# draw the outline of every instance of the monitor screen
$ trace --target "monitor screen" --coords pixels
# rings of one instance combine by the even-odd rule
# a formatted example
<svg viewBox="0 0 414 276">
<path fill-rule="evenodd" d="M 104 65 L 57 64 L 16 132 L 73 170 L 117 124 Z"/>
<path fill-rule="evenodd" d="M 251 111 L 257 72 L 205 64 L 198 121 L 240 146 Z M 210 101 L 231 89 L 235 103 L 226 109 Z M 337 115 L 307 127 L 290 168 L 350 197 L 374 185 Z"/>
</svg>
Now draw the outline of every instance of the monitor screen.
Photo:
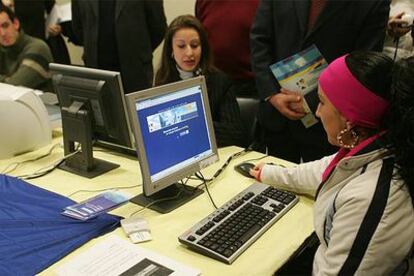
<svg viewBox="0 0 414 276">
<path fill-rule="evenodd" d="M 138 153 L 143 179 L 144 196 L 150 196 L 187 177 L 218 160 L 217 150 L 204 77 L 197 78 L 170 84 L 141 91 L 127 95 L 128 105 Z"/>
<path fill-rule="evenodd" d="M 74 142 L 83 142 L 82 147 L 82 152 L 89 147 L 89 143 L 84 141 L 89 140 L 105 145 L 109 145 L 119 149 L 123 148 L 127 149 L 133 147 L 132 134 L 129 124 L 125 106 L 125 102 L 120 73 L 83 67 L 57 64 L 50 64 L 50 65 L 50 70 L 53 75 L 53 82 L 55 90 L 58 95 L 59 103 L 62 113 L 62 124 L 64 140 L 65 143 Z M 71 161 L 67 160 L 67 164 L 80 167 L 82 162 L 89 162 L 86 166 L 86 171 L 91 171 L 96 165 L 88 161 L 91 157 L 84 157 L 88 160 L 80 160 L 80 155 Z M 65 154 L 73 152 L 73 149 L 67 149 L 65 145 Z M 93 149 L 87 149 L 89 152 Z"/>
</svg>

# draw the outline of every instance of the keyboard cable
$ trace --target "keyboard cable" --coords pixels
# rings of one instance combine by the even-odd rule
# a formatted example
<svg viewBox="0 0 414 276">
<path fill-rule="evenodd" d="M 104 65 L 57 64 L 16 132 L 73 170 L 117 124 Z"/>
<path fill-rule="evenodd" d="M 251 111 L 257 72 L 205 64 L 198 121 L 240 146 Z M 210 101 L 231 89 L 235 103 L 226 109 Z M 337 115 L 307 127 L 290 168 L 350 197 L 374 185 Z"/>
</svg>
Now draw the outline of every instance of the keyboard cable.
<svg viewBox="0 0 414 276">
<path fill-rule="evenodd" d="M 219 209 L 218 208 L 213 199 L 210 192 L 208 187 L 207 182 L 203 175 L 200 170 L 200 172 L 196 173 L 196 176 L 198 173 L 203 181 L 204 186 L 211 202 L 215 209 Z"/>
</svg>

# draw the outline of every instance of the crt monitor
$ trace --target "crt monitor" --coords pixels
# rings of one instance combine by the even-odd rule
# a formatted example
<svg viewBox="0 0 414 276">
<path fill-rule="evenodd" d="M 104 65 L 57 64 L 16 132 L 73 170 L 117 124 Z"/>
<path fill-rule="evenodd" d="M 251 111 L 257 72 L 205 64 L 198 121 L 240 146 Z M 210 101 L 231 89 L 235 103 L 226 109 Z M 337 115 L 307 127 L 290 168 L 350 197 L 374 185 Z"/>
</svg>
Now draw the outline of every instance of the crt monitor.
<svg viewBox="0 0 414 276">
<path fill-rule="evenodd" d="M 10 158 L 16 155 L 37 149 L 50 143 L 52 139 L 52 133 L 46 108 L 35 90 L 29 88 L 21 87 L 0 83 L 0 159 Z"/>
<path fill-rule="evenodd" d="M 198 77 L 133 93 L 126 96 L 130 118 L 135 139 L 143 180 L 143 194 L 139 195 L 130 201 L 145 206 L 151 204 L 150 208 L 162 213 L 166 213 L 190 200 L 203 191 L 177 183 L 218 160 L 217 148 L 209 105 L 206 86 L 204 77 Z"/>
<path fill-rule="evenodd" d="M 119 166 L 93 157 L 92 146 L 95 141 L 120 148 L 133 148 L 132 134 L 129 125 L 120 73 L 77 66 L 64 65 L 51 63 L 50 66 L 54 87 L 57 92 L 62 115 L 62 121 L 65 155 L 74 154 L 66 159 L 60 168 L 83 176 L 92 178 Z M 74 148 L 79 145 L 79 149 Z"/>
</svg>

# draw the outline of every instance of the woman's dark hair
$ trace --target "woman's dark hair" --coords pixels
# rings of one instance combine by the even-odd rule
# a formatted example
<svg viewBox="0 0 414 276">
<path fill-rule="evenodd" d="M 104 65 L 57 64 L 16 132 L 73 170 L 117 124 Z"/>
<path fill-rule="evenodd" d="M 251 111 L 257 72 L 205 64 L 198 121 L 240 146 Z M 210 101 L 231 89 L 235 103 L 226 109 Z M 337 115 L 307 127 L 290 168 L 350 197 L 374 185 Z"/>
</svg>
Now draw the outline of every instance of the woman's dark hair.
<svg viewBox="0 0 414 276">
<path fill-rule="evenodd" d="M 390 102 L 390 108 L 382 123 L 381 128 L 387 130 L 386 134 L 378 141 L 389 150 L 394 154 L 397 171 L 396 177 L 402 179 L 408 187 L 411 197 L 414 203 L 414 57 L 399 61 L 395 65 L 390 58 L 381 53 L 356 51 L 346 57 L 346 62 L 352 74 L 367 88 L 374 93 Z M 373 129 L 371 135 L 379 131 Z"/>
<path fill-rule="evenodd" d="M 7 6 L 3 4 L 2 3 L 0 0 L 0 13 L 3 12 L 4 12 L 8 15 L 9 19 L 13 22 L 16 17 L 14 12 Z"/>
<path fill-rule="evenodd" d="M 195 17 L 191 15 L 183 15 L 174 19 L 169 26 L 165 34 L 160 66 L 156 73 L 155 80 L 155 86 L 169 83 L 178 79 L 180 77 L 176 67 L 176 63 L 172 55 L 173 51 L 172 43 L 174 35 L 178 30 L 188 28 L 196 30 L 199 36 L 201 45 L 201 55 L 199 67 L 201 70 L 202 74 L 206 75 L 214 70 L 213 65 L 212 57 L 207 38 L 207 33 L 199 20 Z"/>
<path fill-rule="evenodd" d="M 395 152 L 395 160 L 397 167 L 398 174 L 408 186 L 411 196 L 414 202 L 414 57 L 401 60 L 395 64 L 393 71 L 391 90 L 392 99 L 390 108 L 388 130 L 388 137 L 393 147 L 393 151 Z"/>
<path fill-rule="evenodd" d="M 386 135 L 379 141 L 384 145 L 394 154 L 397 171 L 396 177 L 402 179 L 408 187 L 411 197 L 414 203 L 414 57 L 402 60 L 394 64 L 392 60 L 381 53 L 357 51 L 352 53 L 346 57 L 346 62 L 352 74 L 366 87 L 374 93 L 390 102 L 390 108 L 382 123 L 381 129 L 387 129 Z"/>
</svg>

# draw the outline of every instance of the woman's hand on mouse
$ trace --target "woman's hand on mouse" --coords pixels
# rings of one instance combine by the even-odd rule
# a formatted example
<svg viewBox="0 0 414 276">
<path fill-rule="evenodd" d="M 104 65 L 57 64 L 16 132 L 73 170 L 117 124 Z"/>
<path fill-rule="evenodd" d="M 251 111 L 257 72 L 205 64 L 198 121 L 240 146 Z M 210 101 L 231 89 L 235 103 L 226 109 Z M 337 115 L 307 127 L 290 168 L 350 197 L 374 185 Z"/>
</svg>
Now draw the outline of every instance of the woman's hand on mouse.
<svg viewBox="0 0 414 276">
<path fill-rule="evenodd" d="M 260 177 L 260 173 L 262 168 L 265 164 L 264 162 L 260 162 L 262 163 L 258 163 L 253 169 L 250 169 L 249 173 L 254 177 L 256 178 L 254 179 L 260 180 L 259 177 Z"/>
</svg>

